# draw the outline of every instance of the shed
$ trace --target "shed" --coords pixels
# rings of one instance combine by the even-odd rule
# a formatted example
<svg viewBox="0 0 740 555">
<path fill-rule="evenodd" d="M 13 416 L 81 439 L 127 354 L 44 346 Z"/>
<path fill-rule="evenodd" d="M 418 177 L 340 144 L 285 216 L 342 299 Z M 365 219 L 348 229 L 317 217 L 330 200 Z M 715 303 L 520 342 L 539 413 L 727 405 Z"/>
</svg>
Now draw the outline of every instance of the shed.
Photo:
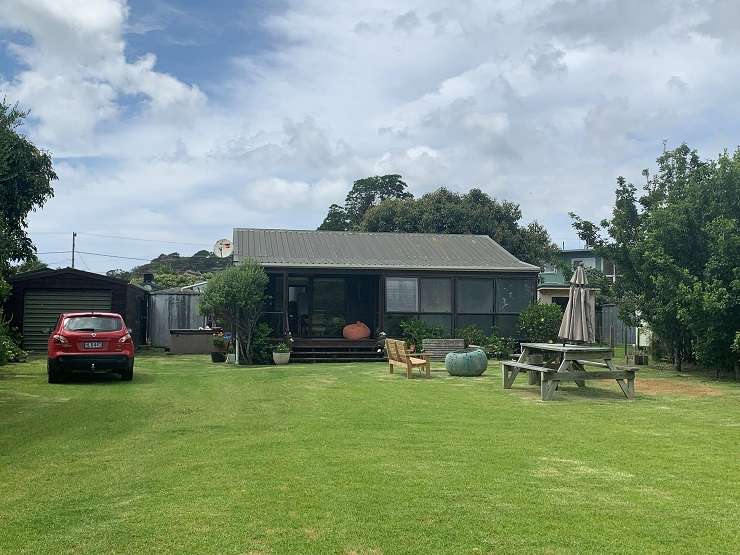
<svg viewBox="0 0 740 555">
<path fill-rule="evenodd" d="M 194 330 L 205 326 L 207 321 L 198 308 L 203 284 L 197 284 L 194 286 L 171 288 L 158 291 L 153 291 L 150 296 L 149 335 L 151 346 L 170 349 L 172 347 L 170 330 Z"/>
<path fill-rule="evenodd" d="M 46 351 L 48 332 L 55 324 L 60 313 L 74 311 L 102 311 L 118 313 L 123 317 L 128 327 L 132 329 L 132 337 L 137 345 L 144 343 L 146 339 L 148 292 L 143 288 L 116 278 L 70 268 L 57 270 L 45 269 L 15 275 L 8 280 L 12 288 L 11 293 L 4 306 L 4 313 L 10 324 L 20 330 L 23 336 L 23 348 L 30 351 Z"/>
</svg>

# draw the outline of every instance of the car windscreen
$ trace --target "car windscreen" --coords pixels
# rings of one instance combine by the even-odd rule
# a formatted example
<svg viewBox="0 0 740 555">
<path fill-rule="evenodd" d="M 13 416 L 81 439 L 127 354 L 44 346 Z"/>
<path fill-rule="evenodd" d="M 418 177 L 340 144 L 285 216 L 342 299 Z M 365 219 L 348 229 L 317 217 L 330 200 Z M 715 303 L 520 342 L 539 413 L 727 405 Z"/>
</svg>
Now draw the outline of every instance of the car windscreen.
<svg viewBox="0 0 740 555">
<path fill-rule="evenodd" d="M 122 329 L 123 325 L 121 318 L 99 316 L 76 316 L 65 319 L 64 329 L 70 331 L 86 331 L 103 332 L 118 331 Z"/>
</svg>

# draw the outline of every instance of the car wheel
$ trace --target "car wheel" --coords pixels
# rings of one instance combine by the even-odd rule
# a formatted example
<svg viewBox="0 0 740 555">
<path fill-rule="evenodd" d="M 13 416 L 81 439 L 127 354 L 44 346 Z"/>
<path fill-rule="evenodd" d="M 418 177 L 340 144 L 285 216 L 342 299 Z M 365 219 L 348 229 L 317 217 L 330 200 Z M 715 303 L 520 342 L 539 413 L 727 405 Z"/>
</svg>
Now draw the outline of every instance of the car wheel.
<svg viewBox="0 0 740 555">
<path fill-rule="evenodd" d="M 123 381 L 131 381 L 133 378 L 134 364 L 134 360 L 133 356 L 130 360 L 129 364 L 127 369 L 122 371 L 121 373 L 121 377 Z"/>
<path fill-rule="evenodd" d="M 57 362 L 52 359 L 47 359 L 47 369 L 48 383 L 61 383 L 63 375 L 61 370 Z"/>
</svg>

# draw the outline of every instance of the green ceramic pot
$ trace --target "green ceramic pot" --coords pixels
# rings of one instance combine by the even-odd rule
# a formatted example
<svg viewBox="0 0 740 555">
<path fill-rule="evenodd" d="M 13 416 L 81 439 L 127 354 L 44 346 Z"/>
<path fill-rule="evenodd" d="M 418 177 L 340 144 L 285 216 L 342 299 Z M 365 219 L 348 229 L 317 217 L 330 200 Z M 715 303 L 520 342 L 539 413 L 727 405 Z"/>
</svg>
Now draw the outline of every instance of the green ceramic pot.
<svg viewBox="0 0 740 555">
<path fill-rule="evenodd" d="M 479 348 L 464 349 L 466 350 L 455 351 L 448 353 L 445 358 L 445 366 L 449 374 L 453 376 L 479 376 L 483 374 L 487 368 L 487 357 L 484 351 Z"/>
</svg>

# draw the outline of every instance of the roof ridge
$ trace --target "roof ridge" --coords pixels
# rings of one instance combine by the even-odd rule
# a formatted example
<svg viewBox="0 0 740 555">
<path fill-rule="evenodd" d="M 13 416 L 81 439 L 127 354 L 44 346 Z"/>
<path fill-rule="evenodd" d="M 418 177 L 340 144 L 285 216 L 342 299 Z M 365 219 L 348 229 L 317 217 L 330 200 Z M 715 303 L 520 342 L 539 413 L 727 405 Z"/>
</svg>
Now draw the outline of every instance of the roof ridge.
<svg viewBox="0 0 740 555">
<path fill-rule="evenodd" d="M 339 230 L 298 229 L 276 228 L 268 228 L 238 227 L 233 229 L 234 232 L 239 231 L 279 232 L 302 233 L 308 233 L 360 235 L 396 235 L 419 236 L 437 236 L 448 237 L 452 236 L 475 237 L 487 238 L 493 240 L 490 236 L 485 234 L 459 233 L 402 232 L 384 231 L 371 231 Z"/>
</svg>

